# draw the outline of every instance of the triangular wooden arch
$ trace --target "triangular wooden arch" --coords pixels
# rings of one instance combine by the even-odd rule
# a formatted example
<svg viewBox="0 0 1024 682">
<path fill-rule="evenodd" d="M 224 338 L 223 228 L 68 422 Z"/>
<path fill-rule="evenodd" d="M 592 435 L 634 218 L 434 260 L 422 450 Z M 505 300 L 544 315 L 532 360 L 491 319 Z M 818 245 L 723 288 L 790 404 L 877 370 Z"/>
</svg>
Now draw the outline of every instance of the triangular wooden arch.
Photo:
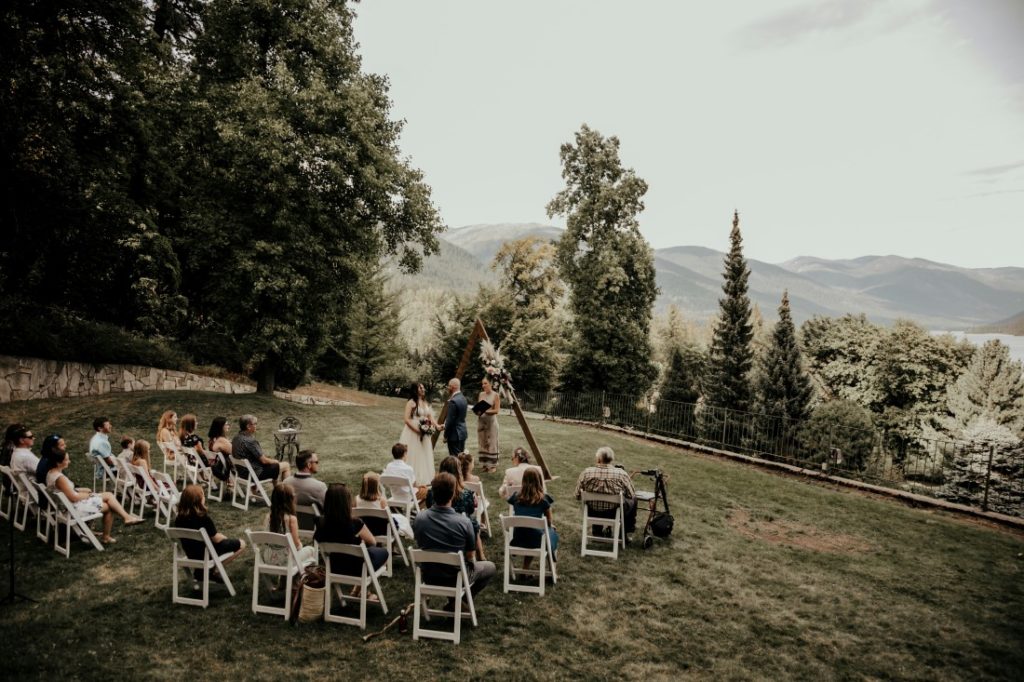
<svg viewBox="0 0 1024 682">
<path fill-rule="evenodd" d="M 553 480 L 538 446 L 529 427 L 528 423 L 516 398 L 513 391 L 512 407 L 524 435 L 532 452 L 535 462 L 542 470 L 545 480 Z M 481 320 L 477 318 L 455 375 L 460 381 L 472 358 L 473 351 L 479 339 L 490 340 Z M 448 404 L 446 400 L 437 421 L 443 423 L 446 417 Z M 432 442 L 435 447 L 441 432 L 435 432 L 432 437 Z"/>
</svg>

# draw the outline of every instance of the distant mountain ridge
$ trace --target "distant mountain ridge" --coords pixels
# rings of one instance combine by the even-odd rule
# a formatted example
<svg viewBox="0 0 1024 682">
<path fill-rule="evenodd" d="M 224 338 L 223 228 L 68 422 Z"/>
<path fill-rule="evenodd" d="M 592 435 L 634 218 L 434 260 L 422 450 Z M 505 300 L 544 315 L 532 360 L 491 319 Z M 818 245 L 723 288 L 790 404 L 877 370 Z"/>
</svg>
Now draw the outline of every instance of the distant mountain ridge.
<svg viewBox="0 0 1024 682">
<path fill-rule="evenodd" d="M 778 264 L 750 259 L 750 296 L 767 318 L 774 318 L 783 290 L 788 289 L 793 313 L 798 323 L 814 315 L 866 314 L 872 321 L 888 323 L 900 318 L 912 319 L 930 329 L 963 330 L 1010 318 L 1024 309 L 1024 267 L 969 269 L 922 259 L 893 256 L 872 256 L 835 260 L 803 256 Z M 463 291 L 479 282 L 495 280 L 489 264 L 503 242 L 531 236 L 557 240 L 564 231 L 558 227 L 536 223 L 511 223 L 503 224 L 470 225 L 443 233 L 442 240 L 452 247 L 429 259 L 422 274 L 408 279 L 422 287 L 445 286 L 443 280 Z M 658 308 L 674 304 L 686 315 L 703 320 L 717 312 L 724 252 L 700 246 L 678 246 L 654 250 L 659 295 Z"/>
</svg>

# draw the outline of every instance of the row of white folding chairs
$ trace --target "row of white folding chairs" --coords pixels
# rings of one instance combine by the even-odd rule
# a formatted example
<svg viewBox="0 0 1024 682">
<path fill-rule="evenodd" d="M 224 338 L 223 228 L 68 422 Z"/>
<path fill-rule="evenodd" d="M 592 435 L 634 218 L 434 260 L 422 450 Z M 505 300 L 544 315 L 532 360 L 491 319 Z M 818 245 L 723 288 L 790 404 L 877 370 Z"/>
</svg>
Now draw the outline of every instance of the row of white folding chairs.
<svg viewBox="0 0 1024 682">
<path fill-rule="evenodd" d="M 100 512 L 88 513 L 81 511 L 59 490 L 49 490 L 22 471 L 15 475 L 8 466 L 0 466 L 0 470 L 5 482 L 0 500 L 0 515 L 12 523 L 20 532 L 26 529 L 30 512 L 36 518 L 36 536 L 45 543 L 49 544 L 52 533 L 54 549 L 66 557 L 70 557 L 72 531 L 99 551 L 104 549 L 88 524 L 104 515 Z"/>
</svg>

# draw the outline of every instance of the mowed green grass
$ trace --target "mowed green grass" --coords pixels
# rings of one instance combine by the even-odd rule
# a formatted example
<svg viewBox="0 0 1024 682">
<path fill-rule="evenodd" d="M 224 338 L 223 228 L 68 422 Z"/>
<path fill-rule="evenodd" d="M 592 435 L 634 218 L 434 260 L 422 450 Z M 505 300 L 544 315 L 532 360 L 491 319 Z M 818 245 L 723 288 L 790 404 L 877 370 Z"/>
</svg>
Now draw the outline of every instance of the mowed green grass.
<svg viewBox="0 0 1024 682">
<path fill-rule="evenodd" d="M 777 475 L 592 428 L 534 420 L 530 423 L 554 474 L 555 522 L 561 534 L 560 581 L 545 597 L 502 593 L 500 578 L 478 598 L 479 628 L 464 628 L 462 645 L 413 639 L 394 630 L 365 644 L 357 627 L 321 623 L 293 625 L 250 611 L 252 553 L 241 556 L 228 570 L 239 593 L 233 598 L 214 586 L 209 609 L 171 605 L 171 544 L 152 524 L 114 530 L 120 542 L 101 553 L 76 542 L 71 559 L 65 559 L 27 533 L 16 535 L 18 589 L 40 601 L 0 609 L 0 667 L 5 678 L 249 678 L 496 679 L 605 678 L 828 679 L 859 678 L 946 679 L 1020 679 L 1024 666 L 1024 543 L 1019 534 Z M 401 429 L 401 401 L 378 407 L 306 407 L 267 397 L 164 392 L 0 405 L 0 422 L 25 421 L 39 434 L 62 432 L 72 454 L 71 478 L 79 485 L 91 486 L 91 466 L 83 456 L 94 415 L 112 419 L 115 433 L 152 438 L 161 411 L 197 412 L 203 432 L 214 415 L 258 414 L 264 447 L 272 447 L 272 428 L 288 413 L 303 420 L 303 443 L 321 453 L 321 478 L 357 485 L 363 471 L 382 468 Z M 658 466 L 666 471 L 676 533 L 646 552 L 633 544 L 618 560 L 580 557 L 580 508 L 572 496 L 576 478 L 600 445 L 611 445 L 629 470 Z M 378 629 L 412 599 L 412 571 L 398 564 L 396 575 L 382 583 L 391 610 L 386 618 L 371 608 L 368 632 Z M 244 512 L 214 501 L 210 509 L 219 529 L 234 537 L 262 526 L 265 508 Z M 524 442 L 513 418 L 501 416 L 503 451 Z M 499 474 L 484 477 L 497 526 Z M 502 563 L 500 532 L 486 543 L 490 559 Z"/>
</svg>

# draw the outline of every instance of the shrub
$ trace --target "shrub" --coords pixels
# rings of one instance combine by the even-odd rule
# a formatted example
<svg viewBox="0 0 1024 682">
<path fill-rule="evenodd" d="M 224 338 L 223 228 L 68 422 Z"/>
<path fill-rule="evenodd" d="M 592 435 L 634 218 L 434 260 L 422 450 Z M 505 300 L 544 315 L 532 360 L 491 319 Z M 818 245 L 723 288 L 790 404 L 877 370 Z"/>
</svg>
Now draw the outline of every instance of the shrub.
<svg viewBox="0 0 1024 682">
<path fill-rule="evenodd" d="M 801 429 L 800 436 L 803 451 L 801 459 L 811 463 L 820 463 L 830 459 L 832 448 L 837 448 L 841 451 L 843 468 L 859 471 L 863 469 L 872 450 L 874 439 L 874 426 L 871 412 L 850 401 L 841 400 L 827 402 L 818 406 Z"/>
</svg>

